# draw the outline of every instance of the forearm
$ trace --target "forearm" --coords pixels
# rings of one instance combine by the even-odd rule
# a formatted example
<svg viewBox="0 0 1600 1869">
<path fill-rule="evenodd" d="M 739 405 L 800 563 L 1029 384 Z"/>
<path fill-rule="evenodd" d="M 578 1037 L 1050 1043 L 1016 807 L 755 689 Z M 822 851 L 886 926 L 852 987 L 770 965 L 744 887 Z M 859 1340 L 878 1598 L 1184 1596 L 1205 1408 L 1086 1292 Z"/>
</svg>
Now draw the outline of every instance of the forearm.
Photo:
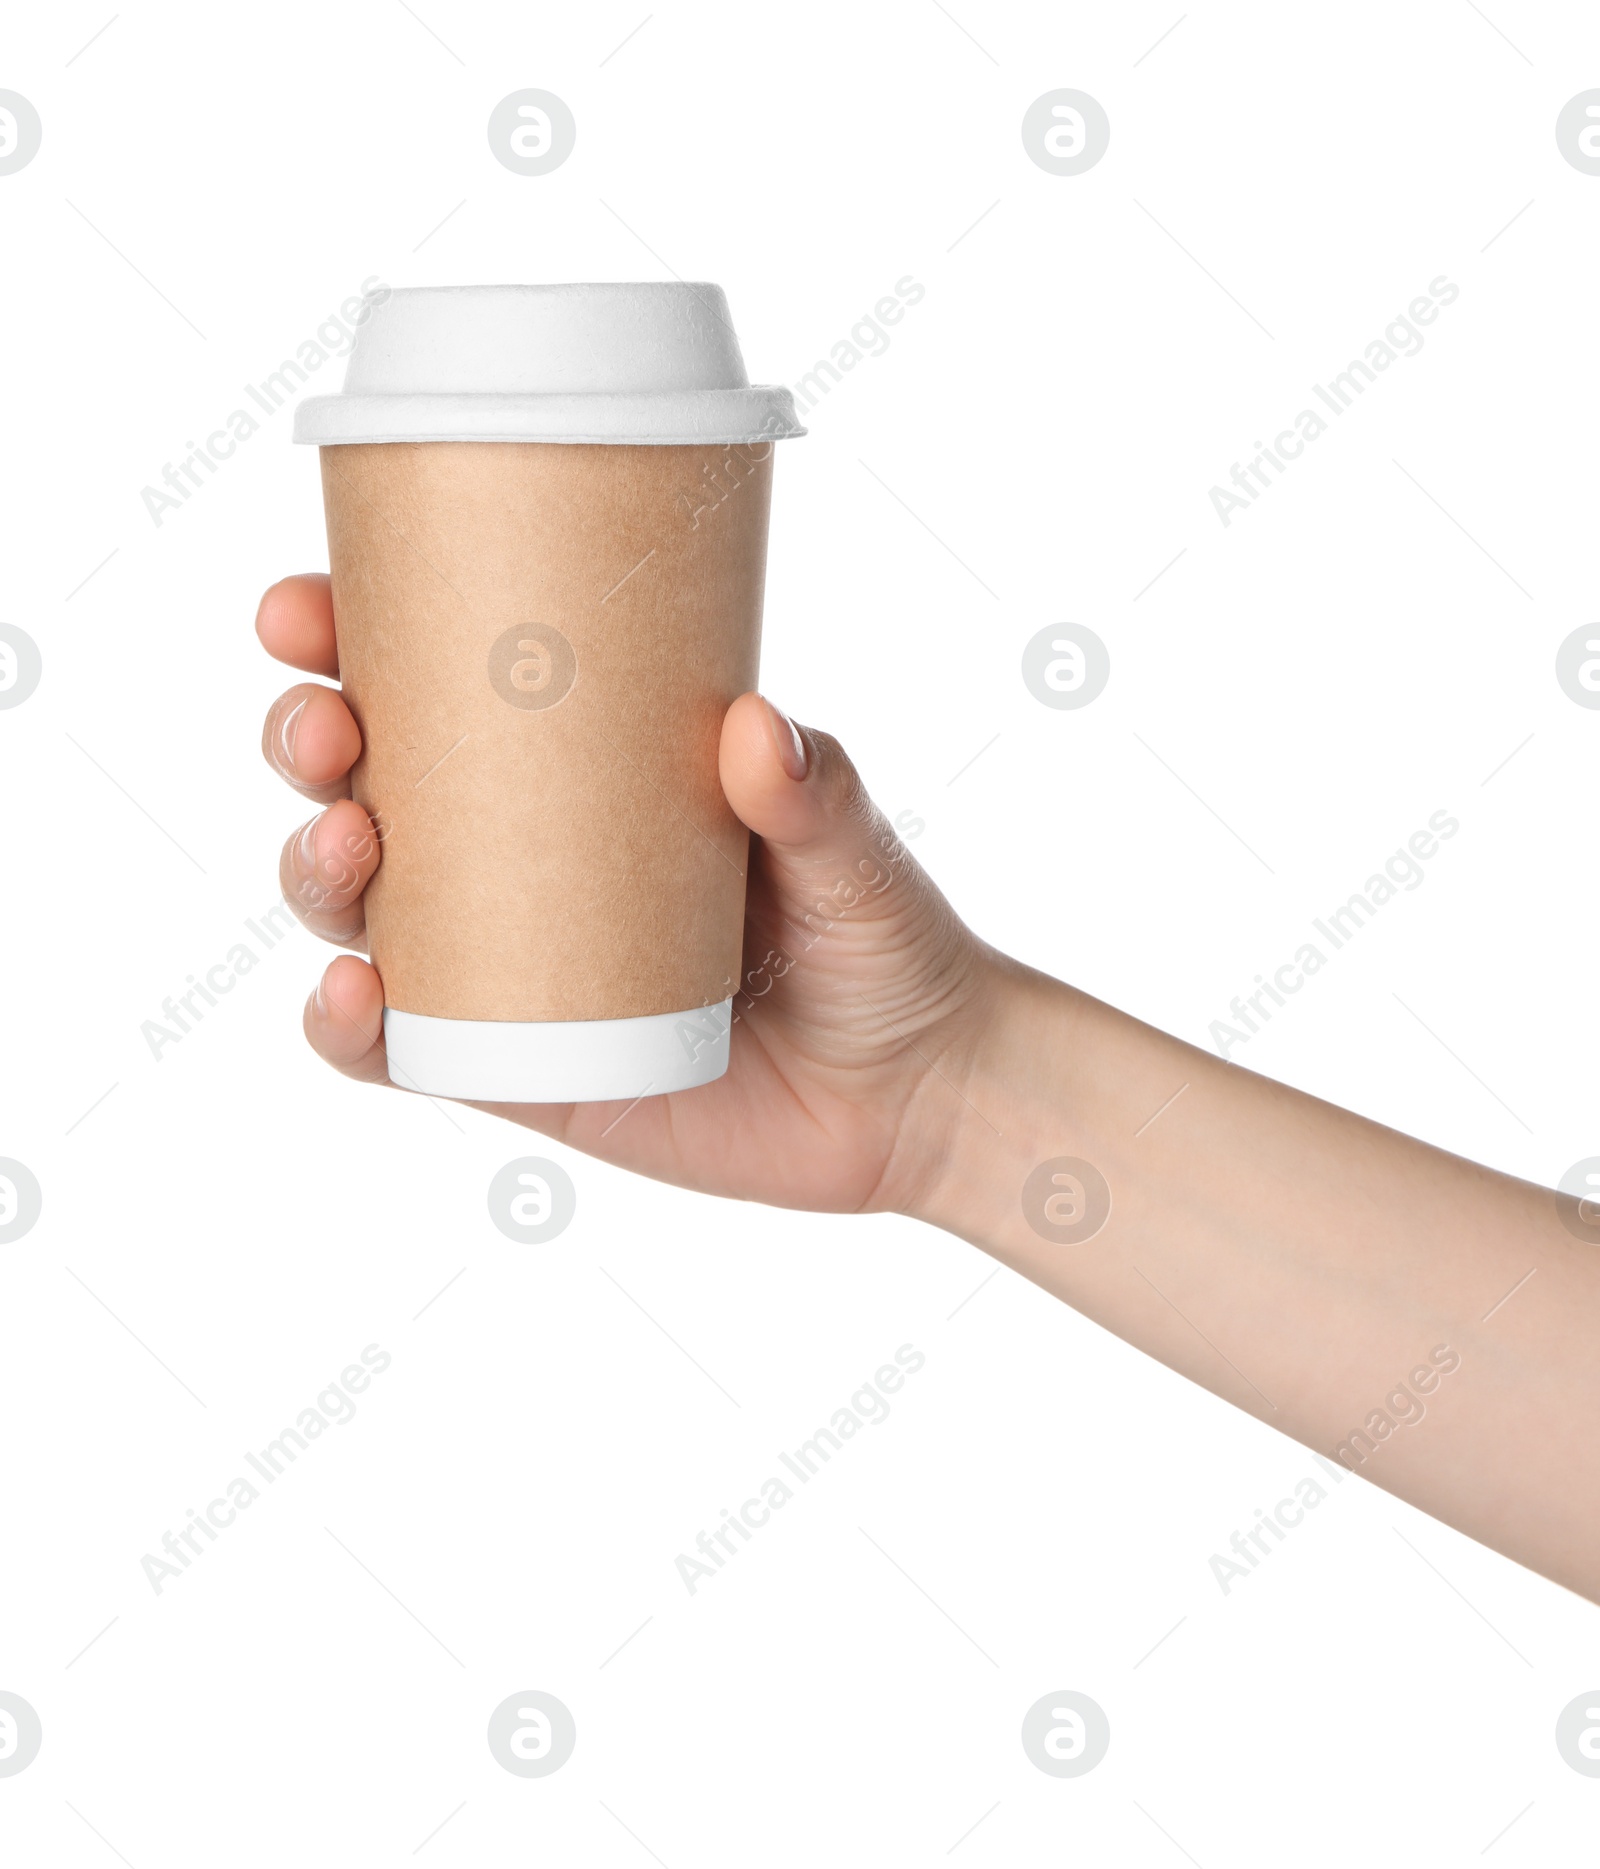
<svg viewBox="0 0 1600 1869">
<path fill-rule="evenodd" d="M 1552 1194 L 1459 1159 L 1198 1051 L 1047 978 L 997 959 L 982 1036 L 925 1088 L 918 1119 L 940 1131 L 939 1166 L 916 1205 L 918 1215 L 968 1239 L 1139 1348 L 1302 1442 L 1520 1561 L 1600 1601 L 1600 1456 L 1587 1426 L 1600 1411 L 1600 1275 L 1591 1248 L 1567 1231 Z M 1057 1185 L 1041 1166 L 1062 1157 L 1088 1163 L 1104 1177 L 1111 1208 L 1097 1233 L 1094 1178 L 1067 1164 Z"/>
</svg>

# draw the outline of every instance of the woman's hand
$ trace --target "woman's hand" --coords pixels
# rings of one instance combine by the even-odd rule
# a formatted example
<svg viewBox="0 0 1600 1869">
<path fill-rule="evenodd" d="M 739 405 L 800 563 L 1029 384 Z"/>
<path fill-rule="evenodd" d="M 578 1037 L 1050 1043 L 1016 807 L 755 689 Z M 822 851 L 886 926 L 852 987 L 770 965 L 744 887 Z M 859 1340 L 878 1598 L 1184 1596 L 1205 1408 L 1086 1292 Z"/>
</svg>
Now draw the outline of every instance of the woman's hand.
<svg viewBox="0 0 1600 1869">
<path fill-rule="evenodd" d="M 987 949 L 965 929 L 872 807 L 842 750 L 745 694 L 728 711 L 719 748 L 724 793 L 753 833 L 743 978 L 727 1076 L 711 1086 L 629 1104 L 497 1107 L 517 1121 L 641 1172 L 715 1193 L 810 1209 L 907 1211 L 965 1237 L 1143 1350 L 1401 1497 L 1600 1603 L 1600 1458 L 1590 1426 L 1600 1412 L 1600 1266 L 1576 1203 L 1445 1154 L 1197 1050 Z M 349 947 L 364 942 L 361 894 L 382 856 L 369 819 L 347 796 L 360 734 L 338 694 L 309 684 L 290 690 L 269 713 L 264 744 L 271 763 L 327 809 L 284 850 L 283 889 L 312 930 Z M 305 1014 L 312 1045 L 348 1074 L 385 1082 L 381 981 L 363 960 L 335 959 Z M 306 576 L 275 586 L 263 601 L 257 629 L 274 655 L 328 677 L 338 674 L 328 580 Z"/>
<path fill-rule="evenodd" d="M 990 953 L 962 924 L 868 798 L 850 761 L 831 737 L 795 726 L 754 692 L 731 706 L 722 727 L 719 771 L 730 806 L 752 832 L 741 991 L 735 994 L 729 1072 L 700 1089 L 627 1103 L 480 1106 L 634 1171 L 712 1193 L 817 1211 L 908 1210 L 937 1171 L 949 1129 L 969 1115 L 959 1090 L 1001 979 Z M 326 808 L 287 840 L 279 869 L 284 895 L 309 930 L 342 947 L 365 951 L 363 893 L 382 857 L 369 816 L 351 799 L 349 773 L 362 748 L 357 722 L 336 690 L 301 682 L 269 709 L 262 742 L 267 759 L 294 788 Z M 350 953 L 333 960 L 304 1011 L 305 1034 L 322 1058 L 360 1081 L 389 1084 L 382 1029 L 383 985 L 371 964 Z M 263 596 L 255 627 L 276 659 L 329 679 L 339 675 L 330 579 L 306 574 L 277 583 Z"/>
</svg>

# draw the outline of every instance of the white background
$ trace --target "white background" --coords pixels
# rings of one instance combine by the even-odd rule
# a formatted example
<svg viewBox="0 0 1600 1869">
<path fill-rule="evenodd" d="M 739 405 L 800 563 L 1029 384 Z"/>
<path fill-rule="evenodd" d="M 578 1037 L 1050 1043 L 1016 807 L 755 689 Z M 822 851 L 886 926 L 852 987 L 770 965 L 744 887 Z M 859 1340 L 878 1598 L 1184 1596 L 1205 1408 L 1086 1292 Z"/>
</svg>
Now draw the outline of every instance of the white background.
<svg viewBox="0 0 1600 1869">
<path fill-rule="evenodd" d="M 1555 647 L 1594 615 L 1596 225 L 1600 187 L 1558 154 L 1556 112 L 1600 79 L 1600 18 L 1575 5 L 1233 5 L 1149 6 L 713 5 L 648 3 L 567 8 L 366 4 L 125 6 L 103 0 L 14 14 L 0 72 L 42 115 L 40 156 L 0 185 L 6 399 L 0 613 L 42 646 L 41 688 L 0 722 L 8 897 L 1 1150 L 39 1176 L 44 1217 L 0 1256 L 5 1549 L 0 1684 L 39 1709 L 45 1749 L 0 1791 L 2 1848 L 17 1864 L 482 1863 L 1173 1863 L 1577 1861 L 1600 1797 L 1555 1751 L 1557 1711 L 1600 1681 L 1596 1610 L 1351 1478 L 1225 1597 L 1207 1560 L 1311 1471 L 1313 1457 L 999 1272 L 972 1248 L 909 1223 L 775 1213 L 649 1185 L 470 1112 L 352 1086 L 316 1064 L 298 1013 L 326 955 L 298 929 L 158 1063 L 139 1029 L 275 900 L 278 845 L 306 813 L 259 759 L 260 716 L 284 682 L 250 629 L 265 584 L 326 563 L 315 461 L 277 416 L 159 529 L 139 496 L 362 283 L 708 278 L 726 286 L 754 380 L 794 383 L 906 274 L 927 296 L 779 450 L 763 685 L 785 707 L 844 738 L 885 808 L 926 822 L 912 848 L 985 938 L 1193 1041 L 1440 808 L 1461 834 L 1236 1060 L 1538 1182 L 1596 1151 L 1590 806 L 1599 720 L 1556 686 Z M 673 1563 L 905 1342 L 928 1359 L 894 1406 L 691 1598 Z M 158 1597 L 139 1565 L 370 1342 L 394 1357 L 360 1406 Z M 1268 495 L 1224 529 L 1207 493 L 1443 273 L 1461 296 Z M 576 1221 L 550 1246 L 514 1246 L 488 1220 L 490 1176 L 526 1153 L 561 1159 L 579 1189 Z M 579 1726 L 572 1762 L 542 1781 L 506 1775 L 484 1744 L 489 1710 L 526 1687 L 559 1695 Z M 1112 1722 L 1107 1760 L 1076 1781 L 1036 1772 L 1018 1742 L 1023 1711 L 1061 1687 L 1092 1695 Z M 577 116 L 576 153 L 548 177 L 509 174 L 485 141 L 490 108 L 525 85 L 554 90 Z M 1022 645 L 1069 618 L 1109 644 L 1111 685 L 1081 713 L 1042 708 L 1019 678 Z M 1046 175 L 1021 146 L 1027 104 L 1061 85 L 1089 91 L 1110 114 L 1110 153 L 1083 176 Z"/>
</svg>

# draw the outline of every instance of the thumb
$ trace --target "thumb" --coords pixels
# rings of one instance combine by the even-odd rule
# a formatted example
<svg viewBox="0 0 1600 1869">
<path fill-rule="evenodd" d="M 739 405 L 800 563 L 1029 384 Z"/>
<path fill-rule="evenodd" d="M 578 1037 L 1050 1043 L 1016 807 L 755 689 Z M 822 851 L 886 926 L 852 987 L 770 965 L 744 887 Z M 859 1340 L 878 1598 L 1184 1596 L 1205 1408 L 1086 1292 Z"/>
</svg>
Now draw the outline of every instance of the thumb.
<svg viewBox="0 0 1600 1869">
<path fill-rule="evenodd" d="M 754 836 L 746 942 L 758 955 L 769 948 L 806 963 L 793 977 L 802 989 L 790 1017 L 832 1018 L 832 1044 L 843 1030 L 855 1046 L 898 1048 L 972 999 L 979 977 L 972 964 L 981 948 L 878 810 L 844 750 L 832 736 L 796 725 L 753 691 L 738 697 L 725 716 L 720 745 L 720 774 L 728 803 Z"/>
<path fill-rule="evenodd" d="M 725 718 L 720 743 L 720 773 L 725 794 L 736 815 L 764 842 L 766 867 L 780 888 L 804 897 L 841 891 L 858 915 L 897 877 L 914 882 L 913 894 L 932 889 L 885 818 L 871 800 L 852 762 L 833 736 L 798 726 L 763 697 L 751 691 L 736 699 Z"/>
</svg>

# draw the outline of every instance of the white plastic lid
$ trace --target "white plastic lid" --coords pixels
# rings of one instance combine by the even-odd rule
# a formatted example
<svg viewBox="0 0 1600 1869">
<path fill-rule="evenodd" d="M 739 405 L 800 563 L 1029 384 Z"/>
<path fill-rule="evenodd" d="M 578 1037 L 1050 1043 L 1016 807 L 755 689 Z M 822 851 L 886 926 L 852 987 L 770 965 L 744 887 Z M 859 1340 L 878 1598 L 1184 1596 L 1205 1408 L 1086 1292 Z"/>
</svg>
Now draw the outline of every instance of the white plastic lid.
<svg viewBox="0 0 1600 1869">
<path fill-rule="evenodd" d="M 294 441 L 327 445 L 438 441 L 528 441 L 625 444 L 750 443 L 804 435 L 788 388 L 750 385 L 723 291 L 712 283 L 649 283 L 472 286 L 386 289 L 370 295 L 355 334 L 341 394 L 307 397 L 295 408 Z"/>
</svg>

